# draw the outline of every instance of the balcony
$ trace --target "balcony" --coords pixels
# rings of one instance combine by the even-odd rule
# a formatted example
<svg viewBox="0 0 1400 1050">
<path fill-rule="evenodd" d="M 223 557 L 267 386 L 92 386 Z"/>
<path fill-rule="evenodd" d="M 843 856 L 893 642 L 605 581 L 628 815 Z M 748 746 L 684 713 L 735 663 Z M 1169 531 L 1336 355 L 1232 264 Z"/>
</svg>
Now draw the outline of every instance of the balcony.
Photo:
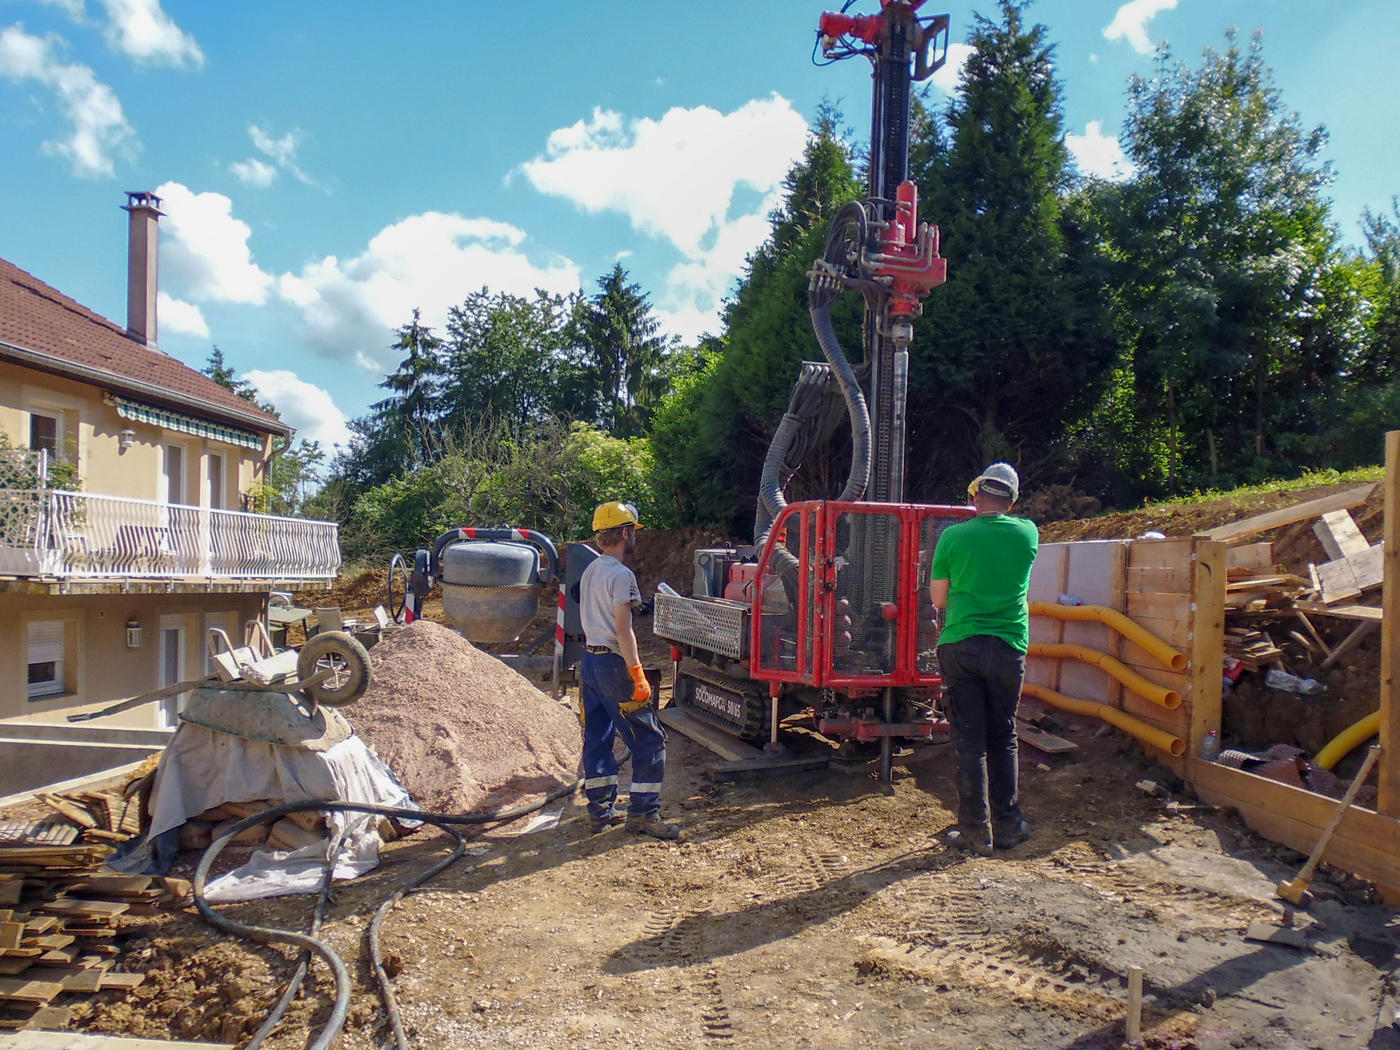
<svg viewBox="0 0 1400 1050">
<path fill-rule="evenodd" d="M 60 490 L 0 488 L 0 574 L 68 579 L 199 578 L 214 580 L 323 580 L 335 577 L 340 561 L 336 523 L 170 504 Z"/>
</svg>

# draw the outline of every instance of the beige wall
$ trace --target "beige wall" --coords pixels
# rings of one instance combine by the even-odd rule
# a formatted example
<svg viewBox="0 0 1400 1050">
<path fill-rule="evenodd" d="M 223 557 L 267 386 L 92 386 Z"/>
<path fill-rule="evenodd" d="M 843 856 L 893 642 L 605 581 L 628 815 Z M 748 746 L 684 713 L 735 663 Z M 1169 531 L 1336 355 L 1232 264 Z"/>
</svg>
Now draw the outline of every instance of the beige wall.
<svg viewBox="0 0 1400 1050">
<path fill-rule="evenodd" d="M 26 721 L 66 724 L 67 715 L 104 705 L 157 688 L 160 670 L 160 624 L 180 624 L 184 629 L 183 678 L 196 678 L 205 674 L 205 628 L 219 625 L 238 643 L 243 623 L 259 614 L 264 596 L 255 594 L 39 596 L 0 592 L 0 721 Z M 69 694 L 34 700 L 27 699 L 27 655 L 28 623 L 33 620 L 65 622 L 72 650 L 65 652 L 70 668 Z M 114 717 L 111 724 L 147 728 L 161 725 L 159 703 L 151 703 Z M 125 628 L 130 617 L 143 625 L 140 649 L 127 648 Z"/>
<path fill-rule="evenodd" d="M 241 495 L 263 477 L 269 441 L 264 441 L 264 450 L 251 450 L 120 418 L 115 407 L 104 404 L 102 389 L 0 361 L 0 428 L 14 446 L 28 445 L 30 416 L 35 410 L 59 415 L 64 428 L 64 458 L 76 454 L 83 491 L 95 494 L 168 502 L 164 472 L 167 447 L 175 444 L 183 450 L 182 492 L 180 502 L 198 506 L 209 505 L 210 456 L 223 458 L 222 504 L 226 509 L 243 510 Z M 135 431 L 134 445 L 122 451 L 118 435 L 125 427 Z"/>
</svg>

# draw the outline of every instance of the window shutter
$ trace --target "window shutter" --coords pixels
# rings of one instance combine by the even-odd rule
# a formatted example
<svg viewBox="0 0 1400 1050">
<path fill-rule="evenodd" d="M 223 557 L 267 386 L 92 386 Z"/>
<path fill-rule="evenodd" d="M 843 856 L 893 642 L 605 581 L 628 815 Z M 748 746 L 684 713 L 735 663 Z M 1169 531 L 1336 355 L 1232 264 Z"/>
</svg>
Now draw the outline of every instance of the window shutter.
<svg viewBox="0 0 1400 1050">
<path fill-rule="evenodd" d="M 27 663 L 36 663 L 52 661 L 61 665 L 64 657 L 64 623 L 60 621 L 40 621 L 28 623 L 28 634 Z"/>
</svg>

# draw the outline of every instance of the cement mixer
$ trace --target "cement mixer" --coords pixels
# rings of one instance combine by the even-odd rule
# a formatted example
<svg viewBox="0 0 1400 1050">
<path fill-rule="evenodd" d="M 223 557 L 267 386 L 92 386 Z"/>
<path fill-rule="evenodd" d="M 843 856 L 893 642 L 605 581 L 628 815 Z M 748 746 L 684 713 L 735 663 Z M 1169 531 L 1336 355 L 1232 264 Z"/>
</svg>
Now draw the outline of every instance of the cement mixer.
<svg viewBox="0 0 1400 1050">
<path fill-rule="evenodd" d="M 565 670 L 575 665 L 583 652 L 583 635 L 577 608 L 579 579 L 585 566 L 599 555 L 584 544 L 571 545 L 562 581 L 558 551 L 549 536 L 531 529 L 461 527 L 442 533 L 429 549 L 417 550 L 411 568 L 403 554 L 395 553 L 390 562 L 389 611 L 396 623 L 410 623 L 421 616 L 424 601 L 434 586 L 441 586 L 445 619 L 474 645 L 497 645 L 517 642 L 538 612 L 540 598 L 548 587 L 559 586 L 556 622 L 520 645 L 517 652 L 494 655 L 526 677 L 549 680 L 558 696 Z"/>
</svg>

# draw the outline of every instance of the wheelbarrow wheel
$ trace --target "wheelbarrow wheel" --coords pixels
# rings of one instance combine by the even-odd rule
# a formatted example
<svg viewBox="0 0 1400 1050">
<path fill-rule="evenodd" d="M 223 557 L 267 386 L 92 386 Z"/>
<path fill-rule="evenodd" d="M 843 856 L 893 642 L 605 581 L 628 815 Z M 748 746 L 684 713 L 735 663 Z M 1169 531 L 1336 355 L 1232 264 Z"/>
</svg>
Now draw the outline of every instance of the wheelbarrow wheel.
<svg viewBox="0 0 1400 1050">
<path fill-rule="evenodd" d="M 336 707 L 348 704 L 361 697 L 371 684 L 371 664 L 369 654 L 363 645 L 346 631 L 330 631 L 318 633 L 301 648 L 297 664 L 298 677 L 303 681 L 322 671 L 331 672 L 328 678 L 318 683 L 305 687 L 304 692 L 316 703 Z"/>
</svg>

